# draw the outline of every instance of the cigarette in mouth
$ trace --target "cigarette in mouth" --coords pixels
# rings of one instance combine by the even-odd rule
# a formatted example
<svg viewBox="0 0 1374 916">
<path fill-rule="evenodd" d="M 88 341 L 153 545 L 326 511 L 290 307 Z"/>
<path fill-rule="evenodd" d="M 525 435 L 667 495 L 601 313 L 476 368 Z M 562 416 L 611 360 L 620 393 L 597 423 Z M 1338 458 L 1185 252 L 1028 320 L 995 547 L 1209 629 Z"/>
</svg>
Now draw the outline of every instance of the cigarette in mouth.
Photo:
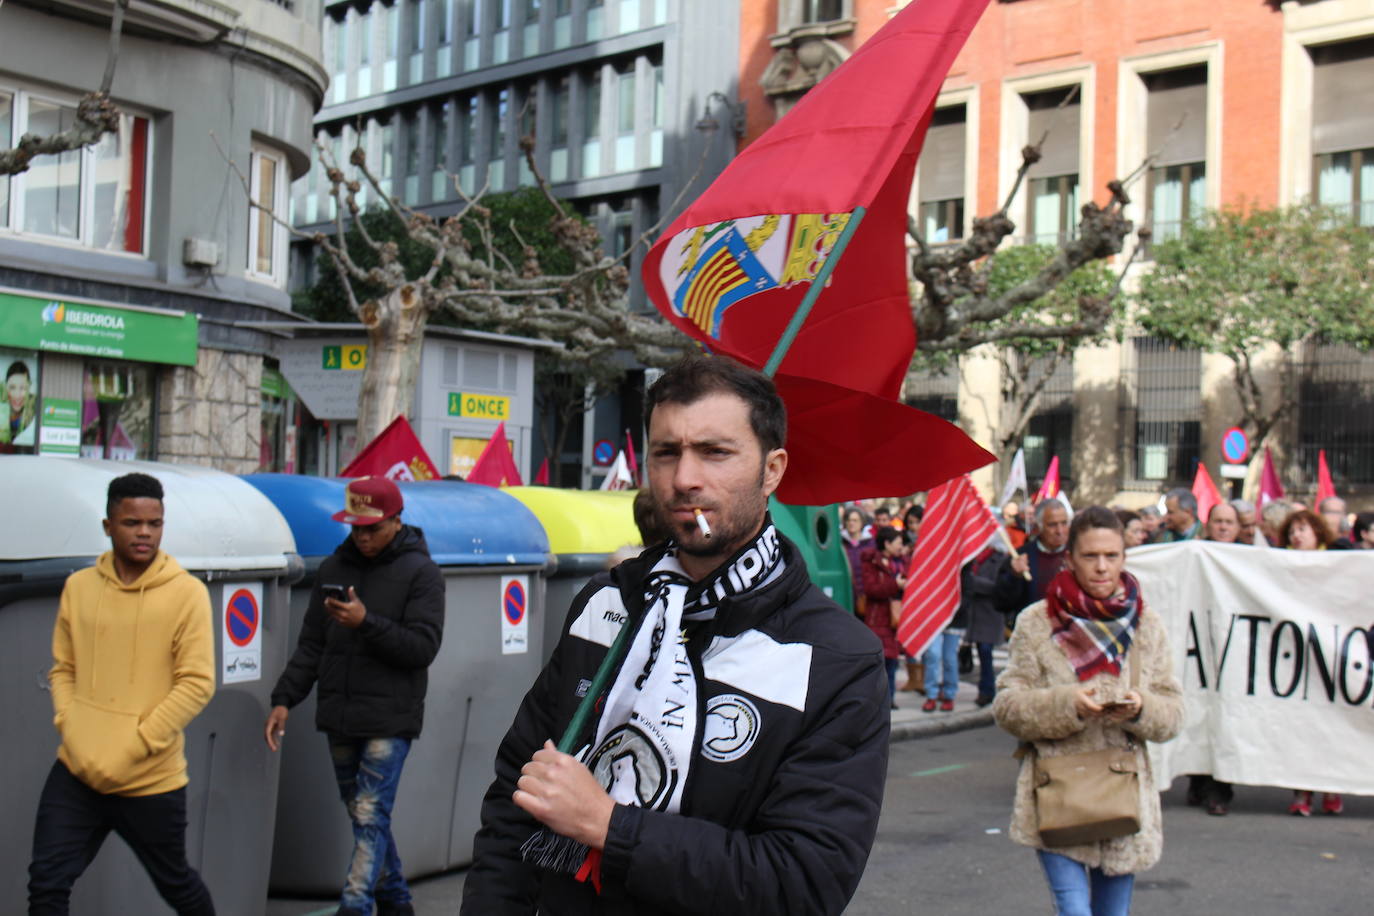
<svg viewBox="0 0 1374 916">
<path fill-rule="evenodd" d="M 712 532 L 708 522 L 700 508 L 694 508 L 693 511 L 697 524 L 704 537 L 708 539 L 712 537 Z"/>
</svg>

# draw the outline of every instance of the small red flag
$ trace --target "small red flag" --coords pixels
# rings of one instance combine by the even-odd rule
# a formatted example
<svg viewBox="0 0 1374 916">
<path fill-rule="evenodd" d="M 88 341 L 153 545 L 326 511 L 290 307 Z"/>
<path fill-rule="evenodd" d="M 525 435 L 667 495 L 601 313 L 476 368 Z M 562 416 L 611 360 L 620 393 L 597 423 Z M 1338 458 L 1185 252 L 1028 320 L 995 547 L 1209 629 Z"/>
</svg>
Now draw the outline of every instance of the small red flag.
<svg viewBox="0 0 1374 916">
<path fill-rule="evenodd" d="M 924 518 L 911 563 L 896 637 L 911 657 L 919 657 L 954 616 L 961 599 L 960 573 L 963 566 L 977 556 L 998 531 L 998 522 L 965 474 L 929 490 Z"/>
<path fill-rule="evenodd" d="M 504 429 L 504 422 L 502 420 L 477 459 L 467 478 L 468 482 L 497 487 L 504 485 L 518 486 L 522 485 L 522 480 L 512 455 Z"/>
<path fill-rule="evenodd" d="M 1223 501 L 1218 490 L 1204 464 L 1199 461 L 1192 486 L 1192 492 L 1197 502 L 1197 518 L 1205 522 L 1209 517 L 1212 508 Z"/>
<path fill-rule="evenodd" d="M 533 481 L 533 485 L 541 485 L 545 486 L 549 485 L 549 477 L 548 458 L 544 457 Z"/>
<path fill-rule="evenodd" d="M 633 443 L 633 438 L 629 429 L 626 429 L 626 458 L 631 476 L 633 479 L 632 486 L 638 487 L 640 483 L 640 475 Z"/>
<path fill-rule="evenodd" d="M 1052 457 L 1051 462 L 1047 470 L 1041 486 L 1032 503 L 1037 504 L 1045 499 L 1060 498 L 1061 486 L 1059 470 L 1059 460 L 1057 455 Z"/>
<path fill-rule="evenodd" d="M 395 480 L 424 480 L 437 479 L 442 476 L 425 451 L 404 415 L 398 415 L 375 439 L 368 443 L 339 475 L 343 477 L 383 476 Z"/>
<path fill-rule="evenodd" d="M 1316 505 L 1319 511 L 1322 502 L 1327 499 L 1336 497 L 1336 493 L 1327 462 L 1324 449 L 1320 449 L 1319 453 L 1318 470 L 1318 486 L 1316 496 Z"/>
<path fill-rule="evenodd" d="M 1285 499 L 1285 492 L 1274 466 L 1270 449 L 1266 445 L 1265 452 L 1265 461 L 1261 476 L 1258 506 L 1262 509 L 1267 503 Z"/>
</svg>

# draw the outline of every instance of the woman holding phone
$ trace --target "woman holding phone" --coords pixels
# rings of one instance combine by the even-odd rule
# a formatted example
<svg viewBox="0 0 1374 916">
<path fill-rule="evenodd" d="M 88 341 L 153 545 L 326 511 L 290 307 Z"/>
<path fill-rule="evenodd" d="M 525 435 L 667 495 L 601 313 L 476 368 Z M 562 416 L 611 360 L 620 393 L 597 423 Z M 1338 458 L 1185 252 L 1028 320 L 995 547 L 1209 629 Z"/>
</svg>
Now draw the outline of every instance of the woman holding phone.
<svg viewBox="0 0 1374 916">
<path fill-rule="evenodd" d="M 998 725 L 1028 745 L 1018 778 L 1010 834 L 1013 841 L 1035 848 L 1060 916 L 1118 916 L 1129 913 L 1135 873 L 1155 865 L 1163 849 L 1160 806 L 1143 741 L 1170 741 L 1181 728 L 1183 717 L 1181 689 L 1172 672 L 1171 653 L 1163 623 L 1146 606 L 1135 578 L 1125 571 L 1125 547 L 1122 524 L 1113 511 L 1097 505 L 1077 513 L 1069 530 L 1066 567 L 1051 580 L 1044 599 L 1020 613 L 1010 644 L 1008 666 L 998 680 L 993 710 Z M 1100 750 L 1106 748 L 1133 748 L 1138 776 L 1140 828 L 1136 833 L 1081 845 L 1050 848 L 1040 839 L 1034 782 L 1035 759 Z"/>
</svg>

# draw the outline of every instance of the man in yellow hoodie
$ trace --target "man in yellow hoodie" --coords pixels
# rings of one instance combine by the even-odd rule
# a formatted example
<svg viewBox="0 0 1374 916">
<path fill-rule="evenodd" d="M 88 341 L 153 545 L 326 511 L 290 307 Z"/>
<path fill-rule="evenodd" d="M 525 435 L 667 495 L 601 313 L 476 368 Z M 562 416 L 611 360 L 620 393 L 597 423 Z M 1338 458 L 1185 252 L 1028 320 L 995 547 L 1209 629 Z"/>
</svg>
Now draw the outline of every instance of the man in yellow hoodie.
<svg viewBox="0 0 1374 916">
<path fill-rule="evenodd" d="M 104 528 L 112 546 L 93 566 L 70 575 L 62 593 L 53 640 L 54 664 L 49 674 L 60 747 L 39 801 L 28 887 L 30 916 L 68 913 L 70 891 L 112 829 L 130 845 L 167 903 L 181 916 L 214 916 L 210 893 L 185 856 L 187 766 L 182 731 L 210 700 L 215 689 L 212 617 L 207 588 L 159 549 L 163 530 L 163 489 L 157 478 L 133 472 L 110 482 Z"/>
</svg>

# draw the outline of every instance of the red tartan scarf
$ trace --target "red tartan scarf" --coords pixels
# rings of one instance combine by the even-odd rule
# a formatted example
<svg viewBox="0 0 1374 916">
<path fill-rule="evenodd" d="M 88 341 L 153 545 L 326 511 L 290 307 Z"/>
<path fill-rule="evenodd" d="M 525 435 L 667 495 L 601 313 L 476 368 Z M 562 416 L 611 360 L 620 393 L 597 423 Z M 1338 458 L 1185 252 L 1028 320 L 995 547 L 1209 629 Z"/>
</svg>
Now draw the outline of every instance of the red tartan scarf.
<svg viewBox="0 0 1374 916">
<path fill-rule="evenodd" d="M 1083 591 L 1070 569 L 1063 569 L 1053 578 L 1046 592 L 1048 614 L 1052 627 L 1052 637 L 1065 653 L 1080 681 L 1086 681 L 1105 669 L 1120 675 L 1121 662 L 1131 645 L 1142 607 L 1138 582 L 1131 574 L 1123 571 L 1119 589 L 1108 599 L 1094 599 Z"/>
</svg>

